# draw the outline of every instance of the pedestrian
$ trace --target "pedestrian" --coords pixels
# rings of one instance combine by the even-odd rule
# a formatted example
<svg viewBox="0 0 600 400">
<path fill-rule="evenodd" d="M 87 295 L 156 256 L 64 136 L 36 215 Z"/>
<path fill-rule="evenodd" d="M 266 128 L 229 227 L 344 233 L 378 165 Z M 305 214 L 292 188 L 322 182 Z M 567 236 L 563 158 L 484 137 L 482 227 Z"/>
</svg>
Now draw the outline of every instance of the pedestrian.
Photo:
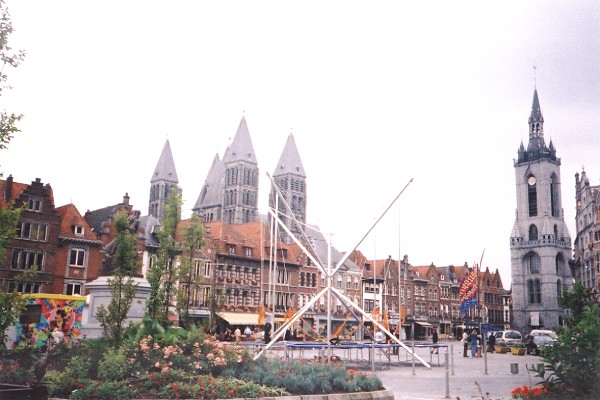
<svg viewBox="0 0 600 400">
<path fill-rule="evenodd" d="M 467 355 L 469 344 L 469 335 L 468 335 L 466 330 L 464 330 L 462 335 L 463 351 L 463 357 L 468 357 L 468 353 Z"/>
<path fill-rule="evenodd" d="M 471 357 L 475 358 L 477 355 L 478 335 L 477 329 L 472 329 L 471 333 L 469 336 L 469 341 L 471 348 Z"/>
<path fill-rule="evenodd" d="M 252 330 L 251 330 L 248 325 L 245 329 L 244 333 L 246 337 L 246 341 L 250 341 L 252 333 Z"/>
<path fill-rule="evenodd" d="M 432 337 L 433 346 L 431 350 L 431 354 L 432 353 L 438 354 L 438 349 L 437 345 L 439 338 L 439 336 L 436 328 L 433 328 Z"/>
<path fill-rule="evenodd" d="M 477 352 L 476 350 L 477 357 L 481 358 L 482 357 L 483 343 L 482 335 L 478 333 L 477 334 Z"/>
<path fill-rule="evenodd" d="M 236 326 L 235 332 L 234 330 L 235 341 L 238 342 L 241 340 L 241 331 L 238 326 L 237 328 Z"/>
<path fill-rule="evenodd" d="M 490 334 L 488 338 L 488 351 L 490 352 L 494 352 L 495 342 L 495 337 L 494 332 L 490 332 Z"/>
<path fill-rule="evenodd" d="M 382 331 L 378 329 L 374 336 L 375 342 L 378 343 L 384 343 L 385 341 L 385 337 Z"/>
</svg>

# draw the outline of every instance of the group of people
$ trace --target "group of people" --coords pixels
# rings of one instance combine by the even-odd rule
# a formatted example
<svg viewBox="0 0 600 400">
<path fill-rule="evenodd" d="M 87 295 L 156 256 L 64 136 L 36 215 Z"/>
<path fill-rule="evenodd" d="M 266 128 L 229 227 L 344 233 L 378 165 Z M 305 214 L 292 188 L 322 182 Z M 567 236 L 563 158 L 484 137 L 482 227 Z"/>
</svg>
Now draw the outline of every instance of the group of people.
<svg viewBox="0 0 600 400">
<path fill-rule="evenodd" d="M 471 353 L 471 357 L 482 357 L 482 353 L 483 341 L 482 337 L 479 332 L 475 327 L 469 334 L 467 331 L 463 331 L 463 336 L 461 341 L 463 344 L 463 357 L 468 357 L 468 350 L 470 349 Z"/>
</svg>

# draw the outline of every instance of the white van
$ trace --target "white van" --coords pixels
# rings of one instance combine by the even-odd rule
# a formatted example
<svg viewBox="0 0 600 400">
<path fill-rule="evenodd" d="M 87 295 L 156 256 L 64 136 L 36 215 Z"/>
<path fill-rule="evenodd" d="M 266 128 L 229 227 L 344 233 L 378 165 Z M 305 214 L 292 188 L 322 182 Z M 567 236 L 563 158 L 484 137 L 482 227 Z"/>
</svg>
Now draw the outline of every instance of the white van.
<svg viewBox="0 0 600 400">
<path fill-rule="evenodd" d="M 500 342 L 504 342 L 508 346 L 515 343 L 523 343 L 523 337 L 521 333 L 515 330 L 508 330 L 506 331 L 499 331 L 495 332 L 496 341 L 494 342 L 497 344 Z"/>
</svg>

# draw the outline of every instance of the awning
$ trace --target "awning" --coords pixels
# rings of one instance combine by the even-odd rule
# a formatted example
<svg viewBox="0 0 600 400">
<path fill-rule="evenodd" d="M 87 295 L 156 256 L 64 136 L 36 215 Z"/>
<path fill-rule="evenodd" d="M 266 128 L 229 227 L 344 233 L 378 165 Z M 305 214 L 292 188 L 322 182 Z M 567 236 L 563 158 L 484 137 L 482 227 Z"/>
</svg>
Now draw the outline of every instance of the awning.
<svg viewBox="0 0 600 400">
<path fill-rule="evenodd" d="M 433 325 L 429 323 L 425 322 L 417 321 L 415 321 L 415 323 L 421 325 L 423 327 L 432 327 Z"/>
<path fill-rule="evenodd" d="M 258 325 L 258 313 L 248 313 L 226 312 L 220 312 L 216 314 L 224 319 L 232 325 Z"/>
</svg>

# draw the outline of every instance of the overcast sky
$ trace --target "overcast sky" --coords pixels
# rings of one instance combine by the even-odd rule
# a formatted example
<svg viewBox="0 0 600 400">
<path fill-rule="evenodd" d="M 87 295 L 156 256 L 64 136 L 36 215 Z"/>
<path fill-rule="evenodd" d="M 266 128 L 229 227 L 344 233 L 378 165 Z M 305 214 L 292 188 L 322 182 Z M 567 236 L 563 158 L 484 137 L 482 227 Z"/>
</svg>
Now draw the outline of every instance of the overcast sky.
<svg viewBox="0 0 600 400">
<path fill-rule="evenodd" d="M 395 1 L 362 2 L 348 1 L 88 1 L 6 0 L 15 30 L 9 44 L 28 53 L 25 62 L 15 70 L 5 70 L 14 89 L 0 98 L 2 108 L 25 115 L 20 132 L 0 156 L 0 170 L 22 183 L 38 178 L 52 185 L 57 206 L 74 203 L 81 213 L 118 203 L 127 191 L 135 208 L 148 213 L 149 182 L 166 139 L 170 141 L 184 200 L 184 216 L 189 216 L 216 153 L 221 156 L 245 115 L 261 172 L 260 211 L 266 212 L 269 181 L 289 133 L 293 132 L 307 175 L 308 222 L 318 224 L 339 251 L 350 251 L 409 181 L 414 179 L 395 205 L 359 247 L 368 258 L 407 257 L 413 265 L 478 263 L 485 249 L 482 266 L 500 270 L 505 288 L 510 288 L 510 234 L 515 219 L 516 199 L 513 161 L 521 141 L 528 142 L 528 121 L 535 85 L 539 94 L 547 144 L 551 138 L 561 159 L 562 199 L 571 237 L 575 239 L 574 176 L 584 165 L 592 184 L 600 184 L 600 4 L 596 1 L 505 1 L 501 2 Z"/>
</svg>

